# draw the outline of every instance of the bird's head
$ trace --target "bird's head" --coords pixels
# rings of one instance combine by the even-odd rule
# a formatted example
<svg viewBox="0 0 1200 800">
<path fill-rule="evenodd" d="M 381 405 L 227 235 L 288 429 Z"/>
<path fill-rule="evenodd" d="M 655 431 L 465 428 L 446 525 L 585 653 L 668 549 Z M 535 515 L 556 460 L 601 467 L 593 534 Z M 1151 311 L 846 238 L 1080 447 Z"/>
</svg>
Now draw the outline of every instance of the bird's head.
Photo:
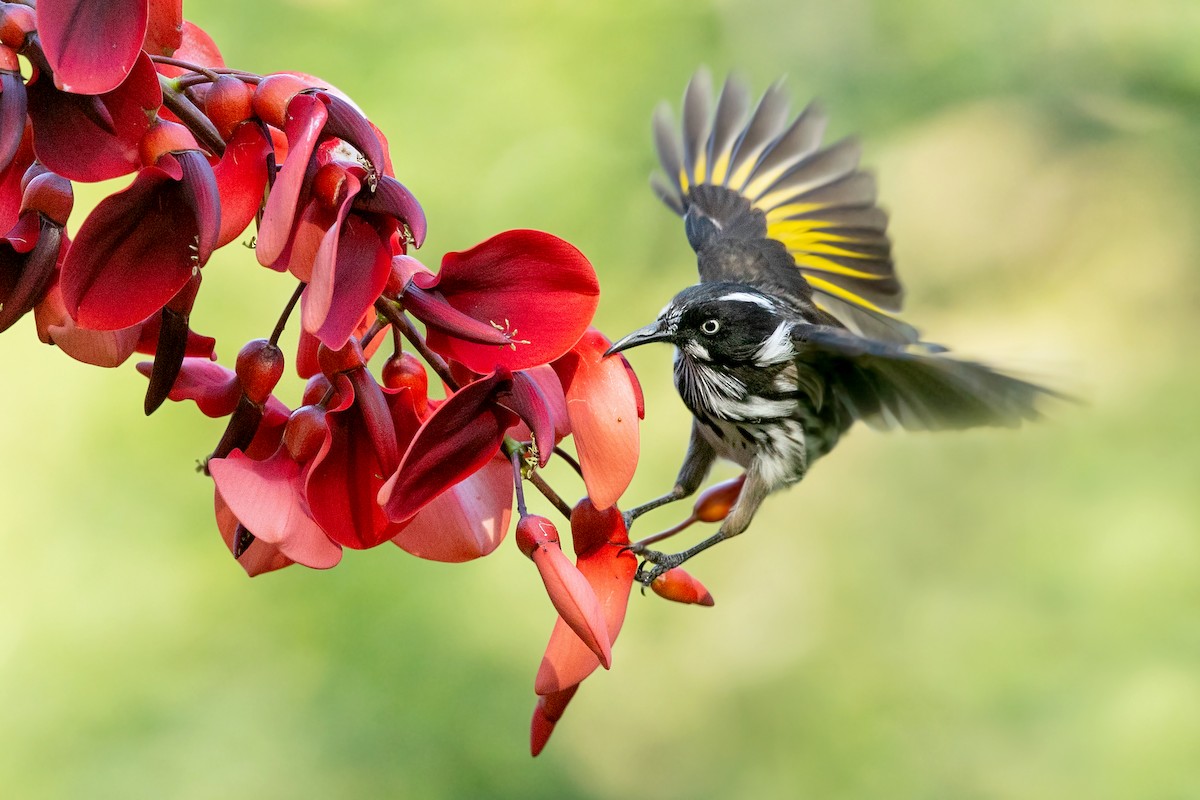
<svg viewBox="0 0 1200 800">
<path fill-rule="evenodd" d="M 681 291 L 660 313 L 653 323 L 635 331 L 616 342 L 608 349 L 606 356 L 651 342 L 668 342 L 675 345 L 682 354 L 699 361 L 729 363 L 757 360 L 760 354 L 775 356 L 762 350 L 774 338 L 779 339 L 780 357 L 790 346 L 786 339 L 787 316 L 777 302 L 761 292 L 742 283 L 699 283 Z"/>
</svg>

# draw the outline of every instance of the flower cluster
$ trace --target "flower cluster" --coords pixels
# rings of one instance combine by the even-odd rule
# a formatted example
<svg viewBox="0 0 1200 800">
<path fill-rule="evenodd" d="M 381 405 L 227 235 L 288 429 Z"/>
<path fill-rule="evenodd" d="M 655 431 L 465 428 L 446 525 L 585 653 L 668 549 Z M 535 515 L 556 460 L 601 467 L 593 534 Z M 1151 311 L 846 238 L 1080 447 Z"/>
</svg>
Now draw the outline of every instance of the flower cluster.
<svg viewBox="0 0 1200 800">
<path fill-rule="evenodd" d="M 166 400 L 194 402 L 203 415 L 228 421 L 203 470 L 214 482 L 216 525 L 237 562 L 252 576 L 297 564 L 320 569 L 336 566 L 345 548 L 368 549 L 389 542 L 420 558 L 457 563 L 489 554 L 502 542 L 516 514 L 516 544 L 533 560 L 559 617 L 537 677 L 532 743 L 536 755 L 580 682 L 599 665 L 609 666 L 637 567 L 618 502 L 637 466 L 642 399 L 636 379 L 623 357 L 603 357 L 611 342 L 590 326 L 600 295 L 593 267 L 572 244 L 533 229 L 505 231 L 468 250 L 444 255 L 436 272 L 408 253 L 425 241 L 426 219 L 417 199 L 396 178 L 385 137 L 348 98 L 317 79 L 297 72 L 259 76 L 226 67 L 214 41 L 182 17 L 182 0 L 39 0 L 36 6 L 0 2 L 0 250 L 0 332 L 32 311 L 38 336 L 79 361 L 114 368 L 138 351 L 154 358 L 137 366 L 148 379 L 144 410 L 150 414 Z M 204 268 L 214 251 L 240 239 L 253 223 L 257 264 L 291 277 L 297 289 L 267 337 L 243 345 L 231 369 L 218 361 L 215 340 L 190 329 L 190 313 L 202 294 Z M 73 203 L 72 184 L 131 176 L 133 181 L 92 208 L 72 242 L 64 230 Z M 572 510 L 538 473 L 556 453 L 579 472 L 587 494 Z M 307 383 L 298 402 L 275 396 L 288 362 L 279 338 L 297 308 L 301 331 L 291 365 Z M 534 485 L 569 521 L 576 561 L 564 555 L 554 524 L 526 510 L 523 485 Z M 711 597 L 682 570 L 674 570 L 652 587 L 670 599 L 711 605 Z M 719 520 L 737 492 L 702 497 L 692 519 Z M 430 369 L 445 389 L 430 396 Z M 559 448 L 569 436 L 577 457 Z"/>
</svg>

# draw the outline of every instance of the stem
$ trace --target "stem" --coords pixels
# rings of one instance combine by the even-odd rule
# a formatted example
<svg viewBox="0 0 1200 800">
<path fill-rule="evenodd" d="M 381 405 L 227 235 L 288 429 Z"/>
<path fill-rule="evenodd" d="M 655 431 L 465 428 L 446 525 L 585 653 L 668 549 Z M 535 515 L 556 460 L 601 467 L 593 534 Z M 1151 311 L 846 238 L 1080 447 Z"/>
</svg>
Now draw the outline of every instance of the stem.
<svg viewBox="0 0 1200 800">
<path fill-rule="evenodd" d="M 528 479 L 559 512 L 569 521 L 571 517 L 572 509 L 537 472 L 532 472 Z"/>
<path fill-rule="evenodd" d="M 359 345 L 364 351 L 369 347 L 371 343 L 382 331 L 386 324 L 382 322 L 377 317 L 370 328 L 364 334 L 360 339 Z"/>
<path fill-rule="evenodd" d="M 286 325 L 286 323 L 300 298 L 303 291 L 307 284 L 303 282 L 300 282 L 290 298 L 279 318 L 269 340 L 273 345 L 277 345 Z"/>
<path fill-rule="evenodd" d="M 160 56 L 150 55 L 152 62 L 173 66 L 203 75 L 211 82 L 215 82 L 219 76 L 217 73 L 206 67 L 166 56 Z"/>
<path fill-rule="evenodd" d="M 403 312 L 399 304 L 381 297 L 376 303 L 376 310 L 388 320 L 410 343 L 420 356 L 424 359 L 447 386 L 453 391 L 457 391 L 460 387 L 458 382 L 451 373 L 448 364 L 439 356 L 429 349 L 425 341 L 413 324 Z"/>
<path fill-rule="evenodd" d="M 583 474 L 579 462 L 569 453 L 559 446 L 555 446 L 553 452 L 570 465 L 577 475 L 582 478 Z"/>
<path fill-rule="evenodd" d="M 210 151 L 219 156 L 223 154 L 226 144 L 209 118 L 185 95 L 181 89 L 176 87 L 173 80 L 160 76 L 160 85 L 162 89 L 163 104 L 179 118 L 188 128 Z"/>
<path fill-rule="evenodd" d="M 520 518 L 524 518 L 527 514 L 527 510 L 525 500 L 523 488 L 524 478 L 521 466 L 523 461 L 522 452 L 517 448 L 513 448 L 509 454 L 513 469 L 515 494 L 518 513 Z"/>
</svg>

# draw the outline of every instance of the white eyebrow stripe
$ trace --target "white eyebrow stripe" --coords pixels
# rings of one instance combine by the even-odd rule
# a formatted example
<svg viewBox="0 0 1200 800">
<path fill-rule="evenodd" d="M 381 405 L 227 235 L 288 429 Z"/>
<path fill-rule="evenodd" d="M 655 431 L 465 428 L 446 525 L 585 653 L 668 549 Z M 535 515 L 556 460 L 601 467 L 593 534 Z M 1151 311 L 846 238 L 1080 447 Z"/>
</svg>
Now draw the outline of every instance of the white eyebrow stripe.
<svg viewBox="0 0 1200 800">
<path fill-rule="evenodd" d="M 720 301 L 729 301 L 753 303 L 767 309 L 771 309 L 773 307 L 771 302 L 763 297 L 745 292 L 735 292 L 716 298 Z"/>
</svg>

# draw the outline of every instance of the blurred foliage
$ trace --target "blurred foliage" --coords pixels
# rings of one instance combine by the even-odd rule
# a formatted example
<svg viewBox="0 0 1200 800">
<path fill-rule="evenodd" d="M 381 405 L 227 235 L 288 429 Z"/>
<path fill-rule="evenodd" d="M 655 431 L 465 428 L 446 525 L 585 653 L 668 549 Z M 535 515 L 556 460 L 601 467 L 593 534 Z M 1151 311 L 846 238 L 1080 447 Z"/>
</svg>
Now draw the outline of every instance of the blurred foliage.
<svg viewBox="0 0 1200 800">
<path fill-rule="evenodd" d="M 697 64 L 742 71 L 760 88 L 784 72 L 797 102 L 818 94 L 831 112 L 834 136 L 860 131 L 892 222 L 911 320 L 958 349 L 1017 367 L 1087 399 L 1028 430 L 921 437 L 856 432 L 799 487 L 769 500 L 750 534 L 693 564 L 718 600 L 715 609 L 685 608 L 635 596 L 611 673 L 588 681 L 541 759 L 529 761 L 526 737 L 534 675 L 553 616 L 532 568 L 511 545 L 482 562 L 448 568 L 388 551 L 353 554 L 327 575 L 298 569 L 248 582 L 217 539 L 208 484 L 192 471 L 221 428 L 186 406 L 141 418 L 141 377 L 80 366 L 36 343 L 30 319 L 0 339 L 3 368 L 0 543 L 0 793 L 7 797 L 558 797 L 1179 798 L 1200 796 L 1200 439 L 1194 410 L 1200 382 L 1194 345 L 1200 332 L 1200 4 L 1165 0 L 978 3 L 778 0 L 397 3 L 384 0 L 189 0 L 185 12 L 216 38 L 231 65 L 253 70 L 297 69 L 323 76 L 351 95 L 389 136 L 397 172 L 429 211 L 428 263 L 507 227 L 539 227 L 569 238 L 594 260 L 605 290 L 597 324 L 613 336 L 646 322 L 694 273 L 682 230 L 644 185 L 654 165 L 648 123 L 655 102 L 676 99 Z M 232 353 L 245 339 L 266 334 L 290 288 L 234 246 L 210 263 L 195 323 Z M 648 395 L 643 460 L 632 501 L 665 489 L 680 460 L 689 422 L 671 387 L 667 350 L 633 354 Z M 677 508 L 647 519 L 643 533 L 684 513 Z M 551 476 L 570 495 L 579 485 L 560 471 Z"/>
</svg>

